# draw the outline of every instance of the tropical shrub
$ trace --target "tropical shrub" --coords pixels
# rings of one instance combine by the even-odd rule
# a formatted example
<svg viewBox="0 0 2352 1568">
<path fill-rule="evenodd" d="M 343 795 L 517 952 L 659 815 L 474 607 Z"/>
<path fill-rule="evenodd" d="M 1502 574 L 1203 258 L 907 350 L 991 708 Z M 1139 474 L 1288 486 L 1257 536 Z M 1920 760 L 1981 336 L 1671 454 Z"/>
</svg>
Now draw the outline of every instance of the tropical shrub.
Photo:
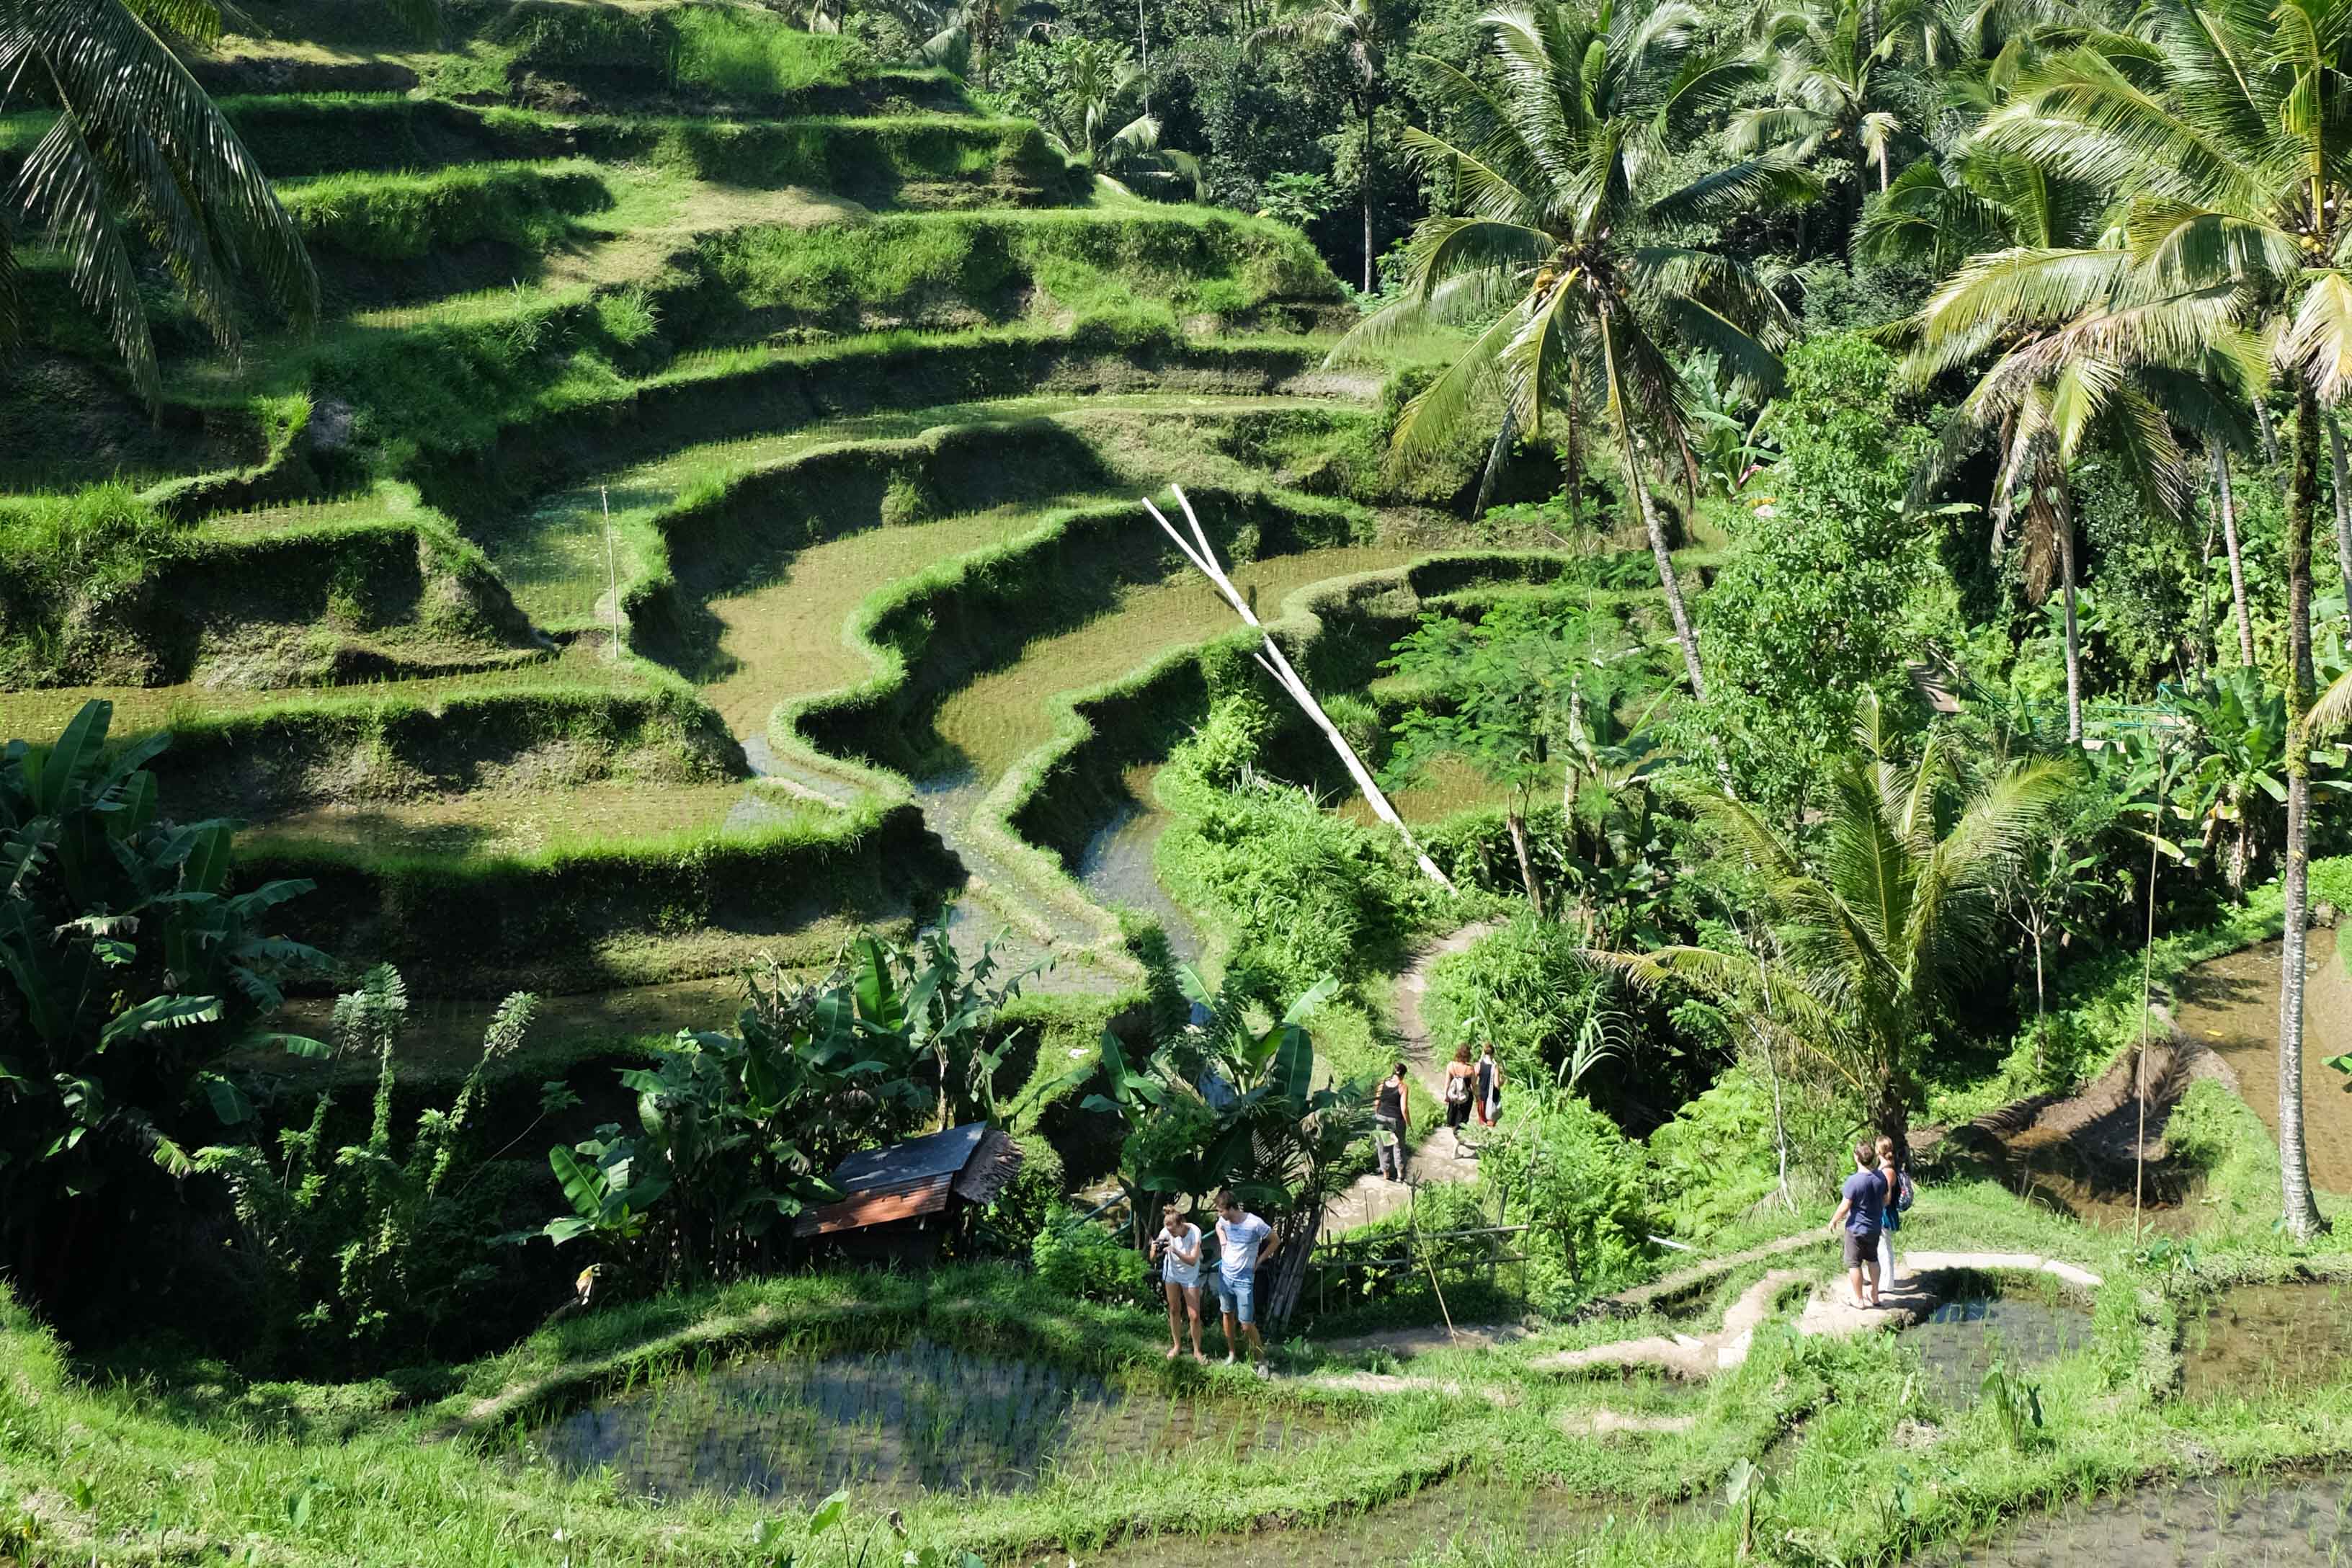
<svg viewBox="0 0 2352 1568">
<path fill-rule="evenodd" d="M 1118 1116 L 1128 1128 L 1118 1174 L 1136 1214 L 1157 1215 L 1162 1199 L 1174 1196 L 1204 1207 L 1225 1186 L 1275 1226 L 1277 1249 L 1261 1277 L 1260 1310 L 1265 1321 L 1281 1321 L 1295 1306 L 1328 1197 L 1340 1184 L 1340 1168 L 1349 1151 L 1370 1130 L 1370 1081 L 1318 1085 L 1316 1049 L 1305 1021 L 1339 989 L 1328 977 L 1309 988 L 1268 1028 L 1252 1022 L 1253 998 L 1232 982 L 1213 994 L 1189 966 L 1178 977 L 1197 1019 L 1161 1043 L 1141 1062 L 1130 1065 L 1116 1036 L 1105 1031 L 1100 1048 L 1110 1094 L 1088 1096 L 1085 1107 Z"/>
<path fill-rule="evenodd" d="M 1647 1259 L 1648 1207 L 1656 1192 L 1638 1145 L 1628 1142 L 1609 1119 L 1574 1091 L 1552 1089 L 1526 1094 L 1480 1147 L 1481 1181 L 1502 1190 L 1506 1215 L 1532 1226 L 1528 1240 L 1529 1296 L 1538 1310 L 1551 1314 L 1569 1310 L 1633 1279 Z"/>
<path fill-rule="evenodd" d="M 1791 813 L 1817 795 L 1823 782 L 1819 759 L 1838 750 L 1853 727 L 1863 694 L 1876 692 L 1890 710 L 1908 695 L 1902 665 L 1919 647 L 1930 619 L 1934 562 L 1930 532 L 1903 510 L 1914 468 L 1929 449 L 1931 437 L 1895 399 L 1893 357 L 1861 337 L 1842 335 L 1812 340 L 1789 353 L 1787 394 L 1775 403 L 1768 426 L 1783 448 L 1780 461 L 1751 483 L 1738 551 L 1699 605 L 1699 628 L 1708 657 L 1709 693 L 1684 750 L 1705 755 L 1719 743 L 1745 796 Z"/>
<path fill-rule="evenodd" d="M 195 1166 L 226 1183 L 249 1250 L 264 1278 L 262 1341 L 298 1332 L 380 1349 L 428 1344 L 436 1329 L 478 1309 L 479 1295 L 495 1282 L 487 1225 L 462 1208 L 466 1182 L 448 1191 L 451 1176 L 473 1172 L 461 1143 L 490 1066 L 520 1048 L 536 1000 L 518 992 L 499 1005 L 486 1033 L 480 1055 L 446 1107 L 421 1111 L 403 1150 L 393 1129 L 397 1049 L 408 1018 L 408 994 L 396 969 L 378 964 L 333 1009 L 335 1046 L 345 1056 L 376 1058 L 379 1069 L 366 1140 L 331 1149 L 326 1141 L 334 1094 L 320 1093 L 308 1124 L 279 1130 L 276 1161 L 256 1144 L 213 1146 L 196 1152 Z"/>
<path fill-rule="evenodd" d="M 9 1199 L 0 1209 L 0 1258 L 39 1292 L 94 1266 L 86 1250 L 99 1240 L 91 1224 L 111 1184 L 146 1169 L 184 1176 L 195 1167 L 184 1147 L 184 1128 L 198 1104 L 221 1126 L 248 1122 L 254 1108 L 226 1068 L 231 1053 L 273 1045 L 300 1055 L 324 1055 L 319 1042 L 268 1032 L 287 975 L 325 963 L 323 954 L 271 931 L 273 910 L 310 889 L 308 881 L 282 880 L 232 891 L 232 824 L 214 819 L 182 826 L 163 818 L 151 762 L 168 742 L 162 733 L 107 752 L 110 703 L 86 703 L 53 746 L 38 749 L 18 739 L 0 750 L 0 1169 Z"/>
</svg>

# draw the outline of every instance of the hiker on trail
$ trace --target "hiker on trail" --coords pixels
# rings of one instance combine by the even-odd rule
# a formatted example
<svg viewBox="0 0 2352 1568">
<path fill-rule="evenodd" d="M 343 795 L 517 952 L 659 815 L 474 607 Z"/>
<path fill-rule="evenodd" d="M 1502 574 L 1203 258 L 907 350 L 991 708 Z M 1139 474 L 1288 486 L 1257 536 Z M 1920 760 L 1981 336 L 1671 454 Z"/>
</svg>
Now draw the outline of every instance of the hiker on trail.
<svg viewBox="0 0 2352 1568">
<path fill-rule="evenodd" d="M 1181 1327 L 1188 1319 L 1194 1360 L 1206 1364 L 1202 1343 L 1200 1282 L 1203 1233 L 1188 1220 L 1182 1205 L 1170 1204 L 1163 1210 L 1163 1227 L 1152 1242 L 1152 1256 L 1160 1262 L 1161 1278 L 1167 1300 L 1171 1342 L 1165 1359 L 1173 1360 L 1181 1352 Z"/>
<path fill-rule="evenodd" d="M 1454 1058 L 1445 1067 L 1444 1097 L 1446 1107 L 1446 1125 L 1458 1134 L 1468 1120 L 1477 1071 L 1471 1062 L 1470 1045 L 1465 1041 L 1457 1047 Z M 1457 1157 L 1464 1152 L 1457 1140 L 1455 1151 Z"/>
<path fill-rule="evenodd" d="M 1892 1137 L 1882 1133 L 1876 1141 L 1876 1152 L 1883 1189 L 1883 1218 L 1878 1246 L 1878 1281 L 1882 1292 L 1895 1284 L 1894 1238 L 1900 1226 L 1902 1214 L 1911 1206 L 1916 1194 L 1908 1172 L 1897 1165 L 1895 1142 Z"/>
<path fill-rule="evenodd" d="M 1504 1076 L 1490 1041 L 1485 1045 L 1476 1066 L 1476 1110 L 1481 1127 L 1492 1127 L 1498 1119 L 1501 1102 L 1501 1090 Z"/>
<path fill-rule="evenodd" d="M 1885 1180 L 1875 1168 L 1875 1149 L 1866 1141 L 1854 1146 L 1855 1171 L 1843 1184 L 1842 1200 L 1831 1222 L 1831 1232 L 1843 1234 L 1843 1262 L 1849 1272 L 1852 1304 L 1858 1309 L 1876 1308 L 1881 1304 L 1878 1271 L 1878 1247 L 1882 1226 Z"/>
<path fill-rule="evenodd" d="M 1223 1329 L 1228 1345 L 1227 1365 L 1235 1363 L 1242 1340 L 1245 1337 L 1257 1376 L 1271 1375 L 1265 1361 L 1265 1348 L 1255 1318 L 1255 1277 L 1260 1264 L 1274 1251 L 1276 1240 L 1272 1227 L 1262 1218 L 1246 1211 L 1230 1188 L 1219 1192 L 1216 1202 L 1221 1215 L 1215 1227 L 1220 1246 L 1219 1263 Z"/>
<path fill-rule="evenodd" d="M 1405 1152 L 1402 1140 L 1410 1127 L 1410 1101 L 1407 1063 L 1398 1060 L 1391 1076 L 1382 1081 L 1377 1090 L 1374 1113 L 1374 1140 L 1380 1173 L 1386 1180 L 1402 1183 L 1406 1179 Z"/>
</svg>

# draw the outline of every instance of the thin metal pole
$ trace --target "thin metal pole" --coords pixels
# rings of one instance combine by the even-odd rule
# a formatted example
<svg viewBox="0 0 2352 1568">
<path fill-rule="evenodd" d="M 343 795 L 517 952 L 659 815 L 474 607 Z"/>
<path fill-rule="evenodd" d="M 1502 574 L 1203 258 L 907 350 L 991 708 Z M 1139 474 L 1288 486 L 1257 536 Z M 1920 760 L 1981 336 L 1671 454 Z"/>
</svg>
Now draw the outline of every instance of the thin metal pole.
<svg viewBox="0 0 2352 1568">
<path fill-rule="evenodd" d="M 625 637 L 623 629 L 621 607 L 618 599 L 615 553 L 609 509 L 608 487 L 600 484 L 600 500 L 608 567 L 608 595 L 612 606 L 613 635 L 611 650 L 607 657 L 617 659 L 623 648 Z"/>
</svg>

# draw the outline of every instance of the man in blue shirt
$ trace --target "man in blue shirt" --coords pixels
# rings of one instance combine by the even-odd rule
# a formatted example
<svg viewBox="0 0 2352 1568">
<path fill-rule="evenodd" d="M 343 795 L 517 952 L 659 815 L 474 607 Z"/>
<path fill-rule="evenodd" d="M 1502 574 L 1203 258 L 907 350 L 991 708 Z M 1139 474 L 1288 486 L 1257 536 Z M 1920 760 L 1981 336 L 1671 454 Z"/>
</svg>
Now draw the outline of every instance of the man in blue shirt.
<svg viewBox="0 0 2352 1568">
<path fill-rule="evenodd" d="M 1215 1227 L 1220 1246 L 1219 1262 L 1223 1323 L 1228 1344 L 1227 1364 L 1234 1364 L 1242 1334 L 1245 1334 L 1256 1376 L 1269 1377 L 1264 1342 L 1255 1321 L 1255 1275 L 1259 1266 L 1276 1248 L 1276 1237 L 1272 1227 L 1260 1217 L 1245 1211 L 1234 1193 L 1225 1188 L 1216 1195 L 1220 1217 Z"/>
<path fill-rule="evenodd" d="M 1854 1151 L 1855 1172 L 1846 1179 L 1842 1191 L 1842 1200 L 1831 1223 L 1832 1233 L 1843 1233 L 1843 1261 L 1848 1270 L 1853 1305 L 1861 1310 L 1881 1306 L 1877 1250 L 1882 1226 L 1885 1183 L 1875 1168 L 1875 1151 L 1868 1141 L 1856 1144 Z"/>
</svg>

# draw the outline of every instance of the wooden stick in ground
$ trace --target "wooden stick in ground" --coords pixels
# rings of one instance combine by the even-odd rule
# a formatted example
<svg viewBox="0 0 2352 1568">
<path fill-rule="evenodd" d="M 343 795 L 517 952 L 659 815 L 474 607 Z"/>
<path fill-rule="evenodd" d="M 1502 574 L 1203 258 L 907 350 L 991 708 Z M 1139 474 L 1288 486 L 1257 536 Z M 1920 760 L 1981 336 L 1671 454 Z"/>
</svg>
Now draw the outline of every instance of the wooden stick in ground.
<svg viewBox="0 0 2352 1568">
<path fill-rule="evenodd" d="M 1255 656 L 1257 661 L 1325 736 L 1378 818 L 1396 831 L 1425 876 L 1449 891 L 1453 890 L 1450 880 L 1421 847 L 1343 733 L 1339 730 L 1223 569 L 1202 527 L 1181 486 L 1171 486 L 1192 534 L 1190 541 L 1149 498 L 1141 503 L 1190 562 L 1208 578 L 1244 623 L 1261 634 L 1262 648 Z"/>
</svg>

